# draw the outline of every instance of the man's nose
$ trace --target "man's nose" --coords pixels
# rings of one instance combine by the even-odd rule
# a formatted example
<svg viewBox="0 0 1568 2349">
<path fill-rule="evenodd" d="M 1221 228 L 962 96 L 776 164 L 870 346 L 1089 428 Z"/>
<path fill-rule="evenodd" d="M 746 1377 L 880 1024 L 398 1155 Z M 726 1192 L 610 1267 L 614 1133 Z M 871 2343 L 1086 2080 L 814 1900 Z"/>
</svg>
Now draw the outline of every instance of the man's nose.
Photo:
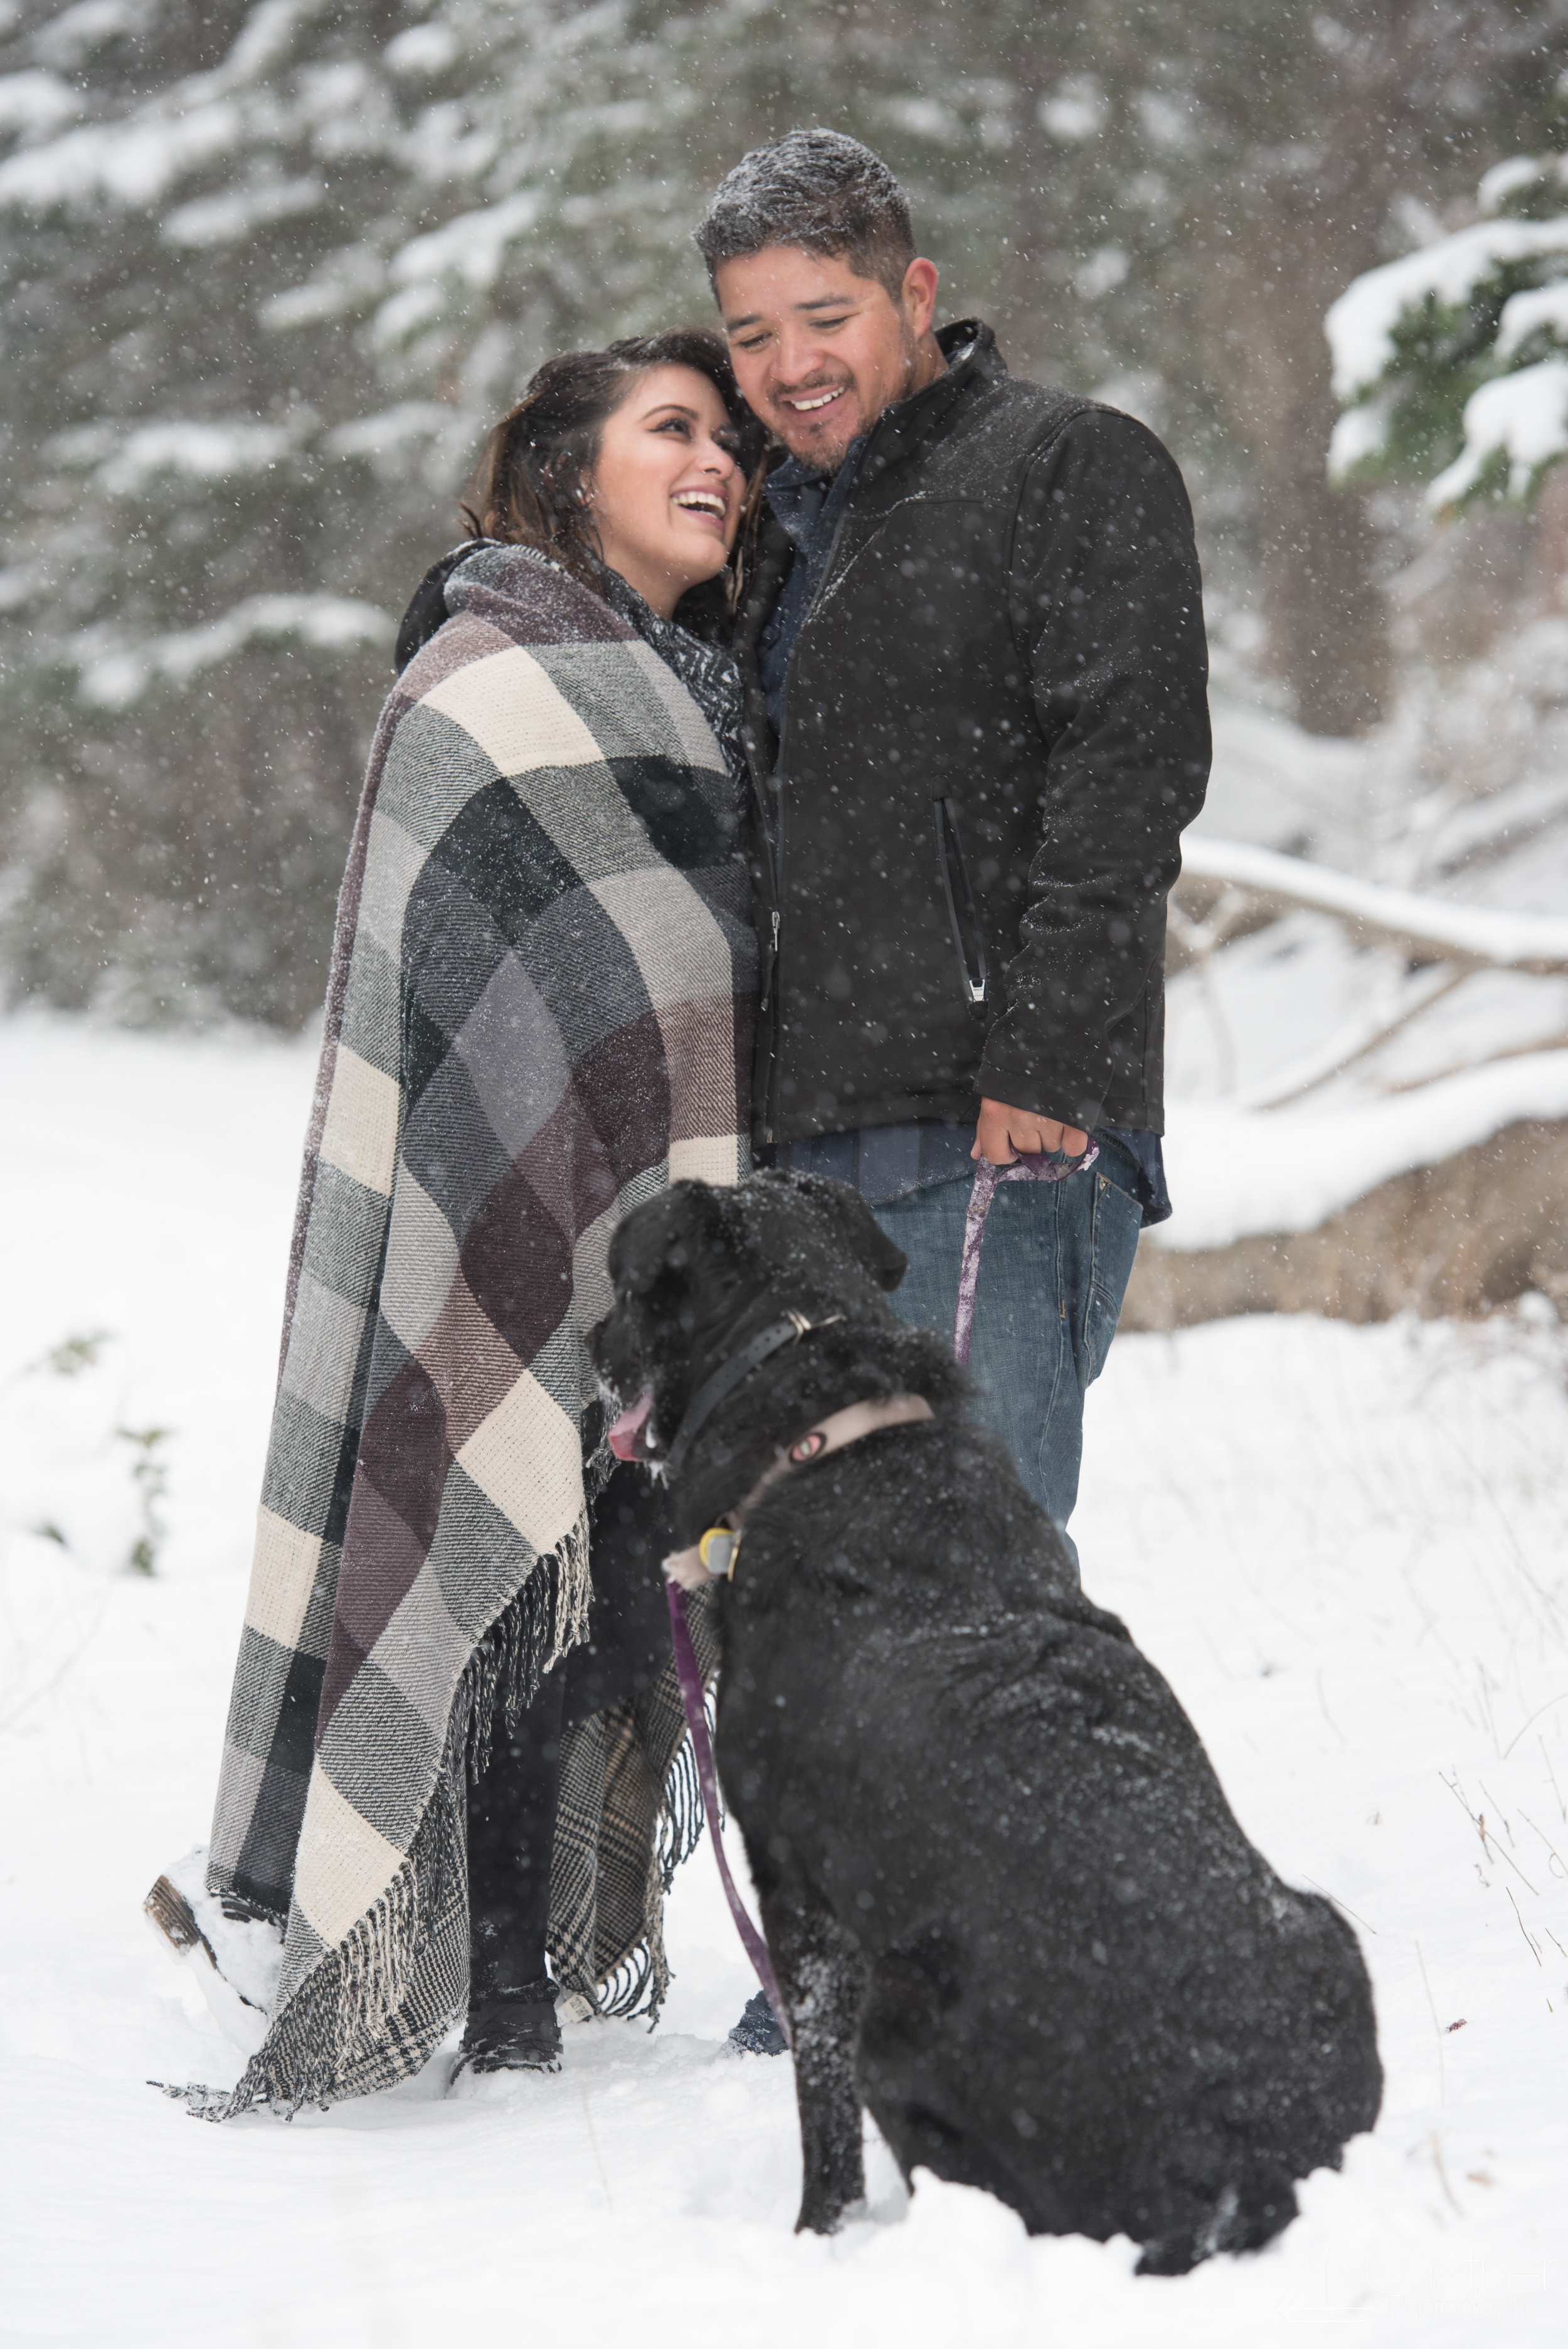
<svg viewBox="0 0 1568 2349">
<path fill-rule="evenodd" d="M 778 348 L 774 370 L 775 386 L 779 389 L 788 391 L 809 380 L 823 367 L 824 353 L 803 336 L 796 338 L 781 336 Z"/>
</svg>

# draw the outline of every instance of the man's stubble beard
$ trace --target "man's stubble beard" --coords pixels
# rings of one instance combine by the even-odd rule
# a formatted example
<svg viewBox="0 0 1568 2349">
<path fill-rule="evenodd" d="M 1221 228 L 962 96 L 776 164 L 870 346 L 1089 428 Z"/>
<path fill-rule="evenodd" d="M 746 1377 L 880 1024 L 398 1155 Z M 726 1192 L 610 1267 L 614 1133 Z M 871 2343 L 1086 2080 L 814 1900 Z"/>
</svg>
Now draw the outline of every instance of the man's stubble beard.
<svg viewBox="0 0 1568 2349">
<path fill-rule="evenodd" d="M 911 396 L 918 372 L 919 347 L 906 318 L 901 320 L 901 363 L 899 387 L 888 394 L 878 409 L 842 441 L 827 445 L 818 456 L 802 458 L 820 478 L 830 481 L 837 475 L 855 440 L 868 435 L 887 409 Z"/>
</svg>

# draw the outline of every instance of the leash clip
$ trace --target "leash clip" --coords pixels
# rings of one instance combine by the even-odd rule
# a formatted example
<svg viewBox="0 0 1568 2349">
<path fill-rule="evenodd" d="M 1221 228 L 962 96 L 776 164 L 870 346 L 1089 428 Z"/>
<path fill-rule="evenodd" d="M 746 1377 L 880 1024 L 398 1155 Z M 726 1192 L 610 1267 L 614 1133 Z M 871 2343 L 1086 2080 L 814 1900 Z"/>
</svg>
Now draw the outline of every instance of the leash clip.
<svg viewBox="0 0 1568 2349">
<path fill-rule="evenodd" d="M 793 1325 L 797 1340 L 816 1330 L 841 1323 L 846 1319 L 841 1312 L 828 1316 L 822 1322 L 813 1323 L 796 1308 L 785 1308 L 785 1318 Z"/>
</svg>

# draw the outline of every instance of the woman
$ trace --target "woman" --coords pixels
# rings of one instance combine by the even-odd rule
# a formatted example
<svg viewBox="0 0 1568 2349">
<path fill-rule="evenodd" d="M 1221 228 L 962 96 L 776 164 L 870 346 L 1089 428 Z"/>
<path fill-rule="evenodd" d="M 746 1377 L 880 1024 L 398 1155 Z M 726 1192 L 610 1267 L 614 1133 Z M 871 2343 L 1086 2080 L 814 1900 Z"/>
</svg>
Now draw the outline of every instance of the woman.
<svg viewBox="0 0 1568 2349">
<path fill-rule="evenodd" d="M 468 515 L 476 537 L 427 577 L 399 638 L 402 671 L 377 732 L 340 904 L 323 1055 L 294 1243 L 278 1399 L 209 1864 L 210 1891 L 287 1927 L 282 1978 L 264 2043 L 232 2096 L 191 2100 L 212 2116 L 359 2095 L 413 2074 L 468 2003 L 464 2057 L 480 2069 L 554 2062 L 558 1987 L 603 2012 L 657 2005 L 665 1983 L 659 1915 L 670 1869 L 696 1832 L 656 1562 L 665 1545 L 647 1492 L 611 1461 L 583 1335 L 608 1308 L 605 1245 L 619 1216 L 672 1179 L 735 1180 L 745 1169 L 755 949 L 739 862 L 737 683 L 727 656 L 674 623 L 682 595 L 724 578 L 742 518 L 741 411 L 718 338 L 677 332 L 552 361 L 489 439 Z"/>
</svg>

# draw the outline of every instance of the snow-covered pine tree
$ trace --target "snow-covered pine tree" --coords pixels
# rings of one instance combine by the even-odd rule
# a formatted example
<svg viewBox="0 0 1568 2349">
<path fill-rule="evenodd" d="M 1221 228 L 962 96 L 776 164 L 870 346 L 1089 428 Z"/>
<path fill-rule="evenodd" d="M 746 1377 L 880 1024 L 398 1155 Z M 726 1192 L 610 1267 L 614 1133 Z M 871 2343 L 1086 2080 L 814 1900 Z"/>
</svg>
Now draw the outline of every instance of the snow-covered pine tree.
<svg viewBox="0 0 1568 2349">
<path fill-rule="evenodd" d="M 14 987 L 67 1003 L 104 998 L 136 1018 L 232 1010 L 293 1024 L 319 1000 L 333 892 L 395 617 L 423 565 L 455 534 L 455 498 L 483 427 L 550 350 L 709 312 L 687 230 L 708 188 L 745 148 L 797 122 L 827 121 L 872 140 L 905 179 L 944 274 L 944 308 L 992 316 L 1013 363 L 1147 409 L 1208 492 L 1209 537 L 1225 508 L 1258 557 L 1282 670 L 1311 723 L 1343 722 L 1346 594 L 1362 557 L 1305 560 L 1323 522 L 1297 477 L 1316 460 L 1292 326 L 1326 266 L 1347 275 L 1387 213 L 1373 157 L 1418 158 L 1411 186 L 1434 191 L 1568 13 L 1568 0 L 1460 0 L 1439 20 L 1370 0 L 1352 31 L 1258 0 L 1243 11 L 1161 0 L 1132 20 L 1109 0 L 1043 22 L 1030 0 L 978 0 L 965 11 L 879 0 L 205 0 L 199 11 L 173 0 L 20 1 L 0 32 L 0 364 L 5 370 L 0 645 L 0 956 Z M 1465 80 L 1465 57 L 1486 61 L 1482 93 Z"/>
<path fill-rule="evenodd" d="M 1326 313 L 1336 392 L 1344 409 L 1330 443 L 1330 472 L 1340 482 L 1393 475 L 1423 479 L 1429 505 L 1439 513 L 1490 496 L 1527 502 L 1568 449 L 1568 154 L 1551 152 L 1503 160 L 1480 181 L 1474 222 L 1359 277 Z"/>
<path fill-rule="evenodd" d="M 100 999 L 138 1019 L 234 1011 L 294 1025 L 317 1003 L 341 856 L 397 614 L 422 567 L 456 534 L 455 500 L 483 428 L 550 351 L 710 312 L 688 231 L 708 186 L 745 147 L 799 119 L 829 119 L 896 147 L 932 59 L 870 7 L 726 0 L 688 15 L 660 0 L 335 0 L 99 1 L 61 9 L 34 4 L 10 16 L 0 65 L 0 353 L 7 376 L 1 697 L 8 754 L 0 793 L 0 951 L 15 988 L 67 1004 Z M 895 162 L 920 161 L 918 134 L 906 129 Z"/>
<path fill-rule="evenodd" d="M 295 1024 L 318 1002 L 334 894 L 371 719 L 387 683 L 394 620 L 420 570 L 456 533 L 455 500 L 481 429 L 548 351 L 701 309 L 707 295 L 685 236 L 691 195 L 657 168 L 697 101 L 670 79 L 624 0 L 460 0 L 422 15 L 379 0 L 232 0 L 201 11 L 154 5 L 30 11 L 0 54 L 0 112 L 11 146 L 0 167 L 0 327 L 7 372 L 4 699 L 5 957 L 21 988 L 66 1002 L 107 998 L 130 1017 L 188 1017 L 222 1009 Z"/>
</svg>

